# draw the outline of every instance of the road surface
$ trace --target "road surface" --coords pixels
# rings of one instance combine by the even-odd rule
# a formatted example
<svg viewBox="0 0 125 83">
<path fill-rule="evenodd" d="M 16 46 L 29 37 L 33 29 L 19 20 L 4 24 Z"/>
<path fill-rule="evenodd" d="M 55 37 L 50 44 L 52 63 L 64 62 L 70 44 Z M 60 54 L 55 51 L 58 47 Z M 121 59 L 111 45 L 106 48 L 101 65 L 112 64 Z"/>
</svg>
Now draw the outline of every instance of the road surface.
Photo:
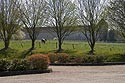
<svg viewBox="0 0 125 83">
<path fill-rule="evenodd" d="M 114 66 L 51 66 L 49 67 L 53 69 L 53 72 L 51 73 L 38 74 L 26 75 L 11 76 L 5 77 L 0 77 L 0 83 L 125 83 L 125 65 L 116 65 Z"/>
</svg>

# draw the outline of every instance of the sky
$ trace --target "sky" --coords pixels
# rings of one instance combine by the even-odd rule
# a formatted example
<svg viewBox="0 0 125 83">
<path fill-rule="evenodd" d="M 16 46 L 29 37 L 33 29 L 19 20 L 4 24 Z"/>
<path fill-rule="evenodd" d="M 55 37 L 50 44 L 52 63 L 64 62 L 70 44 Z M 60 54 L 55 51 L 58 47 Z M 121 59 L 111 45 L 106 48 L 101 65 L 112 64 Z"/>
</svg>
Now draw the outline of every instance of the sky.
<svg viewBox="0 0 125 83">
<path fill-rule="evenodd" d="M 70 0 L 73 2 L 75 0 Z"/>
</svg>

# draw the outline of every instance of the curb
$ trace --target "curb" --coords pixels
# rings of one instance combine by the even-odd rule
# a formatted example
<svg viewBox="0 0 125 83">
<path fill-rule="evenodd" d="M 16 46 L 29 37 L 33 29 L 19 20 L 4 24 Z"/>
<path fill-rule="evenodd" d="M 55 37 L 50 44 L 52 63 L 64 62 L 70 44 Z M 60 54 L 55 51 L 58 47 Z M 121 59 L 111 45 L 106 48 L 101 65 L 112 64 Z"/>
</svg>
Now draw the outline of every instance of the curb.
<svg viewBox="0 0 125 83">
<path fill-rule="evenodd" d="M 21 75 L 34 74 L 38 74 L 47 73 L 51 73 L 52 71 L 52 69 L 50 67 L 49 69 L 41 70 L 33 70 L 19 71 L 6 71 L 0 72 L 0 77 L 6 76 L 10 76 Z"/>
<path fill-rule="evenodd" d="M 53 64 L 49 64 L 52 66 L 101 66 L 114 65 L 125 65 L 125 62 L 108 62 L 104 63 L 82 63 L 78 64 L 70 63 L 65 63 Z"/>
</svg>

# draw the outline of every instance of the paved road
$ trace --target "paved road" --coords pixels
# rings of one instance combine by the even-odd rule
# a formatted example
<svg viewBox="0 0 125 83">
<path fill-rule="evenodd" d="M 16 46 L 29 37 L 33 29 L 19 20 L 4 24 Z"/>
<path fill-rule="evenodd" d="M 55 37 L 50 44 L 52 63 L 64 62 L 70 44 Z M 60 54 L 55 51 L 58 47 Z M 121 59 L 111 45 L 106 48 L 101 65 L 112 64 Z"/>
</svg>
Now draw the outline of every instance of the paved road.
<svg viewBox="0 0 125 83">
<path fill-rule="evenodd" d="M 30 75 L 11 76 L 9 77 L 0 77 L 0 83 L 125 83 L 125 65 L 120 65 L 118 66 L 51 66 L 49 67 L 53 69 L 53 72 L 51 73 L 42 74 Z"/>
</svg>

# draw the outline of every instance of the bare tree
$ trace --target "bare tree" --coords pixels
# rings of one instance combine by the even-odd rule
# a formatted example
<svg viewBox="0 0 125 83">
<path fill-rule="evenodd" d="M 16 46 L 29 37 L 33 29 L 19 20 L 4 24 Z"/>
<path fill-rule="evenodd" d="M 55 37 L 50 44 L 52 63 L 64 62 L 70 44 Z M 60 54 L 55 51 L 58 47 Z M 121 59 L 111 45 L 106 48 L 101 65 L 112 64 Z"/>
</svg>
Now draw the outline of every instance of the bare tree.
<svg viewBox="0 0 125 83">
<path fill-rule="evenodd" d="M 57 52 L 60 52 L 62 49 L 62 45 L 65 38 L 71 34 L 71 32 L 73 32 L 75 27 L 74 27 L 76 24 L 77 19 L 75 14 L 76 10 L 76 8 L 75 4 L 74 4 L 69 0 L 47 0 L 48 2 L 48 8 L 49 18 L 50 16 L 49 20 L 49 24 L 50 24 L 52 28 L 51 29 L 56 33 L 58 41 L 58 48 Z"/>
<path fill-rule="evenodd" d="M 96 41 L 97 41 L 102 33 L 104 27 L 107 27 L 108 24 L 106 23 L 105 18 L 104 10 L 105 8 L 105 4 L 106 0 L 78 0 L 78 15 L 80 20 L 80 24 L 82 28 L 81 30 L 82 32 L 85 36 L 91 49 L 89 53 L 93 54 L 94 53 L 94 49 Z"/>
<path fill-rule="evenodd" d="M 115 28 L 116 29 L 121 32 L 120 33 L 125 39 L 125 0 L 112 0 L 109 5 L 108 9 L 109 11 L 108 10 L 109 18 L 108 19 L 112 26 L 113 25 Z"/>
<path fill-rule="evenodd" d="M 19 0 L 21 7 L 20 6 L 21 19 L 24 25 L 24 29 L 26 30 L 29 36 L 32 41 L 32 45 L 31 49 L 32 51 L 35 47 L 35 42 L 41 30 L 40 27 L 44 26 L 47 18 L 45 17 L 46 15 L 46 1 L 44 0 Z"/>
<path fill-rule="evenodd" d="M 17 33 L 16 32 L 20 27 L 19 12 L 18 8 L 16 6 L 17 4 L 17 0 L 0 0 L 0 34 L 1 38 L 4 42 L 4 46 L 3 50 L 5 50 L 9 48 L 10 40 L 13 34 Z"/>
<path fill-rule="evenodd" d="M 26 36 L 25 32 L 20 28 L 21 29 L 17 30 L 15 34 L 13 34 L 12 39 L 15 40 L 23 40 Z"/>
</svg>

